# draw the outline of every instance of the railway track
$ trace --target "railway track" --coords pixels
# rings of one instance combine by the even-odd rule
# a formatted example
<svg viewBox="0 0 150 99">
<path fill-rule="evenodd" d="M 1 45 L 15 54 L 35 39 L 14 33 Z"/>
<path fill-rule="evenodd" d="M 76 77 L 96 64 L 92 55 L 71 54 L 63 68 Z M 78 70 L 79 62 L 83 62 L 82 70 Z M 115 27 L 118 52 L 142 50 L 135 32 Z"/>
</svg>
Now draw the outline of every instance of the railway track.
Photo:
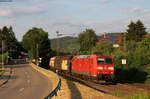
<svg viewBox="0 0 150 99">
<path fill-rule="evenodd" d="M 78 82 L 85 85 L 98 91 L 101 92 L 108 94 L 109 94 L 113 95 L 115 92 L 119 92 L 124 96 L 130 95 L 136 93 L 140 93 L 138 92 L 144 91 L 140 89 L 148 90 L 146 91 L 150 92 L 150 86 L 147 86 L 143 84 L 133 84 L 125 83 L 121 84 L 123 83 L 109 84 L 104 84 L 106 83 L 102 84 L 96 83 L 88 80 L 84 80 L 78 77 L 68 74 L 60 74 L 62 75 L 58 74 L 61 76 L 66 79 L 73 81 Z"/>
</svg>

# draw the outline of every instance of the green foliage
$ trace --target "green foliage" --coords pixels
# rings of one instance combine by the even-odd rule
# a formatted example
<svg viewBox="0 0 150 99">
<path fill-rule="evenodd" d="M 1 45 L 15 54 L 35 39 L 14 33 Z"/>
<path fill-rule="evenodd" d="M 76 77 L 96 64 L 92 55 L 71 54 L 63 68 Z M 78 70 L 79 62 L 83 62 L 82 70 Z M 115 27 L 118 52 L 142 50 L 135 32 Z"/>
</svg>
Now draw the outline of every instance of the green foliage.
<svg viewBox="0 0 150 99">
<path fill-rule="evenodd" d="M 79 34 L 79 38 L 78 39 L 80 46 L 80 51 L 87 51 L 91 50 L 92 47 L 95 46 L 97 38 L 97 37 L 94 30 L 92 29 L 86 29 L 86 31 L 83 31 L 83 32 Z"/>
<path fill-rule="evenodd" d="M 112 55 L 111 54 L 113 51 L 113 44 L 110 42 L 103 42 L 101 43 L 95 44 L 97 45 L 93 47 L 92 50 L 93 53 L 99 53 L 106 56 Z"/>
<path fill-rule="evenodd" d="M 146 39 L 145 37 L 141 42 L 129 41 L 126 42 L 127 47 L 126 51 L 122 50 L 123 49 L 122 45 L 120 48 L 121 50 L 116 50 L 118 51 L 113 52 L 113 54 L 115 57 L 116 73 L 116 75 L 117 79 L 122 80 L 132 81 L 144 83 L 143 82 L 147 81 L 148 77 L 147 77 L 149 73 L 146 71 L 144 70 L 146 69 L 145 66 L 149 64 L 150 64 L 150 38 L 148 35 Z M 127 60 L 127 64 L 125 65 L 123 65 L 122 66 L 121 61 L 124 57 L 125 56 Z"/>
<path fill-rule="evenodd" d="M 28 51 L 28 54 L 31 59 L 38 59 L 40 56 L 42 59 L 42 63 L 40 63 L 43 68 L 47 68 L 50 56 L 53 54 L 51 50 L 50 40 L 48 38 L 48 32 L 45 32 L 43 29 L 39 28 L 33 28 L 29 30 L 23 37 L 23 39 L 22 44 L 24 48 Z"/>
<path fill-rule="evenodd" d="M 50 40 L 48 38 L 48 33 L 43 30 L 44 29 L 37 28 L 33 28 L 29 30 L 23 37 L 23 43 L 22 41 L 23 47 L 27 50 L 28 50 L 29 57 L 32 58 L 44 57 L 48 57 L 49 56 L 51 51 L 50 44 Z"/>
<path fill-rule="evenodd" d="M 146 29 L 143 24 L 139 19 L 136 23 L 132 22 L 128 25 L 127 34 L 127 38 L 128 40 L 141 41 L 147 33 L 146 30 Z"/>
<path fill-rule="evenodd" d="M 10 47 L 17 42 L 17 40 L 13 31 L 12 27 L 11 26 L 8 28 L 5 26 L 4 26 L 1 31 L 0 33 L 1 35 L 0 36 L 0 40 L 4 40 L 5 41 L 7 46 Z"/>
<path fill-rule="evenodd" d="M 9 29 L 7 26 L 4 26 L 0 31 L 0 38 L 1 42 L 3 40 L 4 44 L 3 42 L 3 48 L 4 46 L 3 52 L 5 52 L 9 51 L 9 56 L 13 58 L 17 58 L 19 56 L 20 52 L 22 49 L 21 45 L 17 40 L 15 36 L 15 32 L 14 34 L 13 29 L 10 25 Z M 0 47 L 1 49 L 1 45 L 0 43 Z"/>
</svg>

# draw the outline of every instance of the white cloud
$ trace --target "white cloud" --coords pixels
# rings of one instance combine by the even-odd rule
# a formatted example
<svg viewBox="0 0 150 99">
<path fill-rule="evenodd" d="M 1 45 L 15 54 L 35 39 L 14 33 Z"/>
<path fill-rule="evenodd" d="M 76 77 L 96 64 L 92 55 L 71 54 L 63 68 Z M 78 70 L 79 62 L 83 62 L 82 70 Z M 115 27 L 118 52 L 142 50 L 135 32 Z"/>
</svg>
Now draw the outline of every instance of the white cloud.
<svg viewBox="0 0 150 99">
<path fill-rule="evenodd" d="M 24 7 L 10 7 L 12 8 L 8 7 L 0 7 L 0 16 L 13 16 L 26 15 L 39 13 L 44 12 L 48 10 L 48 6 L 28 6 Z"/>
<path fill-rule="evenodd" d="M 149 15 L 150 17 L 150 10 L 148 10 L 137 8 L 128 8 L 124 9 L 125 13 L 139 16 L 145 16 Z"/>
</svg>

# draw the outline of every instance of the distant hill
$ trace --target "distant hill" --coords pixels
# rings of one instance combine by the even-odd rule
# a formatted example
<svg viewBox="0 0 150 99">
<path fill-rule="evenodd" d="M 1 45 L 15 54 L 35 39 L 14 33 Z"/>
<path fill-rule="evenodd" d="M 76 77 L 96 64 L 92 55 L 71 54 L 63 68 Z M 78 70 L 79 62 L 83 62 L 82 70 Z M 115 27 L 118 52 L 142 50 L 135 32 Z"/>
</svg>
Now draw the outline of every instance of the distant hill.
<svg viewBox="0 0 150 99">
<path fill-rule="evenodd" d="M 59 46 L 60 52 L 65 52 L 66 53 L 71 52 L 69 53 L 74 53 L 78 52 L 78 51 L 80 47 L 78 41 L 78 39 L 74 37 L 66 36 L 67 37 L 63 37 L 58 39 L 51 39 L 51 47 L 53 50 L 57 50 L 58 45 Z"/>
<path fill-rule="evenodd" d="M 80 46 L 78 40 L 78 39 L 79 38 L 75 37 L 65 36 L 67 37 L 58 38 L 60 39 L 54 38 L 56 39 L 51 39 L 51 47 L 53 50 L 57 50 L 58 45 L 60 50 L 58 51 L 62 52 L 69 53 L 67 52 L 72 53 L 73 53 L 73 54 L 79 51 Z M 115 43 L 120 43 L 122 38 L 121 35 L 121 33 L 107 33 L 106 36 L 106 38 L 104 38 L 104 35 L 97 36 L 98 42 L 102 42 L 105 41 L 108 42 L 106 41 L 111 42 L 114 44 Z"/>
</svg>

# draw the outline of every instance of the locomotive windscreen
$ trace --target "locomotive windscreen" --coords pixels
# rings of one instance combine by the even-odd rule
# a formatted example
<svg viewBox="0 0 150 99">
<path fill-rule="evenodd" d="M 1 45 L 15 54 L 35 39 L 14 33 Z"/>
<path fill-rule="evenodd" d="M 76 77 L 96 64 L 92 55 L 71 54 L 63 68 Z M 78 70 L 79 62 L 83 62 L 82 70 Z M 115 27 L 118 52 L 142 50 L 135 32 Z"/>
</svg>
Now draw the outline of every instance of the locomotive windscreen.
<svg viewBox="0 0 150 99">
<path fill-rule="evenodd" d="M 97 58 L 97 63 L 100 64 L 112 64 L 113 62 L 111 58 Z"/>
</svg>

